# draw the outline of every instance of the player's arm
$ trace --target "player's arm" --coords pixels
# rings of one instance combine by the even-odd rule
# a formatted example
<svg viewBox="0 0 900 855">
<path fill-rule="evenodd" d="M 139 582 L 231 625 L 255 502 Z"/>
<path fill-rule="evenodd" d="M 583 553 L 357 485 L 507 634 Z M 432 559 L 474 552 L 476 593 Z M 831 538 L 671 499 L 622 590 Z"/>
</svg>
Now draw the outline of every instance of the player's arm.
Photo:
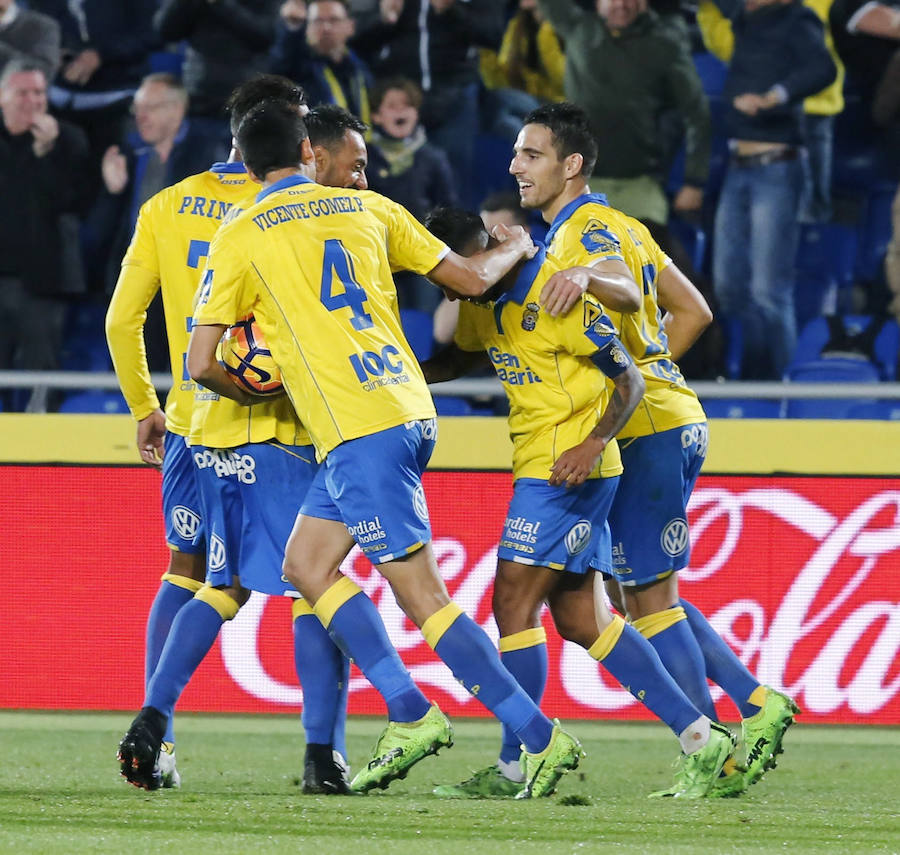
<svg viewBox="0 0 900 855">
<path fill-rule="evenodd" d="M 590 292 L 607 308 L 617 312 L 630 313 L 639 310 L 641 303 L 640 289 L 627 265 L 618 259 L 603 259 L 595 262 L 591 265 L 575 267 L 555 273 L 547 281 L 542 289 L 539 301 L 552 317 L 566 314 L 580 299 L 585 292 Z"/>
<path fill-rule="evenodd" d="M 141 459 L 147 464 L 158 468 L 162 464 L 165 417 L 150 376 L 143 333 L 147 309 L 161 283 L 156 273 L 136 265 L 127 264 L 122 266 L 118 280 L 106 314 L 105 325 L 106 337 L 114 368 L 124 397 L 137 423 L 136 443 Z"/>
<path fill-rule="evenodd" d="M 449 381 L 470 373 L 476 368 L 486 363 L 487 359 L 483 350 L 475 351 L 462 350 L 456 343 L 452 343 L 432 357 L 420 363 L 425 379 L 427 383 L 436 383 Z"/>
<path fill-rule="evenodd" d="M 497 246 L 474 257 L 463 257 L 450 250 L 435 267 L 426 274 L 430 280 L 455 294 L 466 297 L 479 297 L 506 275 L 521 259 L 533 257 L 538 249 L 528 234 L 520 227 L 514 227 Z"/>
<path fill-rule="evenodd" d="M 712 321 L 713 317 L 711 309 L 703 296 L 684 274 L 673 264 L 669 264 L 660 271 L 657 283 L 657 297 L 659 305 L 667 311 L 662 321 L 672 358 L 677 362 L 686 351 L 690 348 Z"/>
<path fill-rule="evenodd" d="M 225 370 L 216 357 L 217 346 L 226 328 L 225 324 L 196 324 L 192 329 L 187 352 L 187 368 L 192 379 L 206 388 L 222 396 L 230 398 L 245 406 L 255 402 L 254 397 L 240 389 L 230 379 Z"/>
</svg>

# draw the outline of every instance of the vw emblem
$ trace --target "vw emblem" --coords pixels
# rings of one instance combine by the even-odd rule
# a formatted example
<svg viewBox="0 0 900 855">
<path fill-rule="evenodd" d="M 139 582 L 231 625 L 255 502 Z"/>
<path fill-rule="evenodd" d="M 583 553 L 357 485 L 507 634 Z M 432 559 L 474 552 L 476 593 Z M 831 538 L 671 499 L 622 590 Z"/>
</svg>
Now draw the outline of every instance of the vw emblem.
<svg viewBox="0 0 900 855">
<path fill-rule="evenodd" d="M 413 503 L 416 515 L 426 524 L 429 522 L 429 515 L 423 487 L 419 483 L 414 490 Z"/>
<path fill-rule="evenodd" d="M 564 540 L 567 551 L 569 555 L 576 555 L 585 549 L 590 543 L 592 527 L 589 521 L 581 519 L 566 534 Z"/>
<path fill-rule="evenodd" d="M 200 527 L 201 521 L 200 517 L 192 510 L 184 506 L 178 505 L 173 508 L 171 514 L 171 520 L 177 534 L 183 539 L 188 541 L 192 541 L 198 533 Z"/>
<path fill-rule="evenodd" d="M 211 572 L 215 572 L 224 568 L 226 563 L 226 549 L 224 543 L 218 535 L 213 535 L 208 546 L 208 553 L 207 557 L 208 569 Z"/>
<path fill-rule="evenodd" d="M 675 518 L 668 523 L 663 530 L 660 539 L 660 544 L 663 551 L 671 557 L 675 557 L 683 553 L 689 547 L 689 535 L 688 526 L 686 520 L 682 518 Z"/>
</svg>

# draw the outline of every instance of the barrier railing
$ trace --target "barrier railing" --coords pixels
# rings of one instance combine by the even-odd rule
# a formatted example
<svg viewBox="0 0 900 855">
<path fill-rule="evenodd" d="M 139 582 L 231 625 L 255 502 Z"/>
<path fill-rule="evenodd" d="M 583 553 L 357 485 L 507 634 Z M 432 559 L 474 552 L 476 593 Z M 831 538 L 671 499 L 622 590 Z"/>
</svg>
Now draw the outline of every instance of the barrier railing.
<svg viewBox="0 0 900 855">
<path fill-rule="evenodd" d="M 697 381 L 689 384 L 701 399 L 727 399 L 734 398 L 767 399 L 869 399 L 900 400 L 900 382 L 860 383 L 802 383 L 735 381 Z M 119 385 L 114 372 L 87 372 L 65 371 L 44 372 L 30 371 L 0 371 L 0 389 L 23 389 L 39 387 L 57 389 L 102 390 L 118 390 Z M 486 377 L 482 378 L 465 378 L 431 385 L 432 394 L 442 396 L 483 396 L 502 397 L 504 393 L 500 382 L 497 378 Z M 150 376 L 154 386 L 161 391 L 167 391 L 172 385 L 171 375 L 157 373 Z"/>
</svg>

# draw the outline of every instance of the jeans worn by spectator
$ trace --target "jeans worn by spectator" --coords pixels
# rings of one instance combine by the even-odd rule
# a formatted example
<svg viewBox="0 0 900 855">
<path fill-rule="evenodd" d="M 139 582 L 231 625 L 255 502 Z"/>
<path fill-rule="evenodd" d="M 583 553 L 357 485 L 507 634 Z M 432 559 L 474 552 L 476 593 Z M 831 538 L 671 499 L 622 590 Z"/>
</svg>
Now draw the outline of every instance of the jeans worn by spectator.
<svg viewBox="0 0 900 855">
<path fill-rule="evenodd" d="M 801 159 L 796 158 L 757 165 L 743 166 L 734 161 L 729 167 L 720 196 L 715 222 L 714 283 L 720 310 L 727 322 L 739 321 L 743 340 L 742 371 L 744 379 L 768 379 L 781 377 L 792 355 L 796 340 L 793 288 L 794 284 L 794 266 L 799 234 L 797 215 L 803 181 Z"/>
<path fill-rule="evenodd" d="M 803 160 L 804 176 L 803 198 L 800 211 L 800 221 L 806 223 L 826 223 L 830 221 L 832 213 L 831 200 L 831 175 L 832 171 L 834 115 L 815 115 L 807 113 L 805 117 L 806 143 L 806 156 Z"/>
</svg>

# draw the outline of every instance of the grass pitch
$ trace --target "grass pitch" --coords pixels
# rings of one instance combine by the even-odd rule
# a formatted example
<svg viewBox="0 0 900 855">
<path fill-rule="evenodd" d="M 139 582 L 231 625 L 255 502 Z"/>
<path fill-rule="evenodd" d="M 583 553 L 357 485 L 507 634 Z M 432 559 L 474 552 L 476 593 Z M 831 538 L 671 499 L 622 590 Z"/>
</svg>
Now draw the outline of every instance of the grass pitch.
<svg viewBox="0 0 900 855">
<path fill-rule="evenodd" d="M 178 766 L 183 778 L 182 790 L 148 793 L 130 787 L 118 775 L 114 749 L 132 717 L 120 714 L 40 713 L 0 712 L 0 853 L 125 853 L 306 853 L 312 855 L 488 855 L 503 853 L 742 853 L 900 852 L 900 733 L 899 729 L 796 726 L 788 733 L 780 766 L 738 800 L 686 802 L 646 799 L 647 792 L 668 785 L 677 743 L 662 725 L 576 722 L 571 725 L 589 754 L 579 770 L 564 777 L 557 797 L 531 802 L 438 800 L 430 794 L 434 784 L 460 780 L 496 756 L 499 729 L 491 722 L 455 721 L 455 747 L 423 762 L 384 792 L 353 798 L 303 796 L 299 788 L 303 743 L 296 717 L 179 716 Z M 358 767 L 367 757 L 383 722 L 354 718 L 349 722 L 351 763 Z"/>
</svg>

